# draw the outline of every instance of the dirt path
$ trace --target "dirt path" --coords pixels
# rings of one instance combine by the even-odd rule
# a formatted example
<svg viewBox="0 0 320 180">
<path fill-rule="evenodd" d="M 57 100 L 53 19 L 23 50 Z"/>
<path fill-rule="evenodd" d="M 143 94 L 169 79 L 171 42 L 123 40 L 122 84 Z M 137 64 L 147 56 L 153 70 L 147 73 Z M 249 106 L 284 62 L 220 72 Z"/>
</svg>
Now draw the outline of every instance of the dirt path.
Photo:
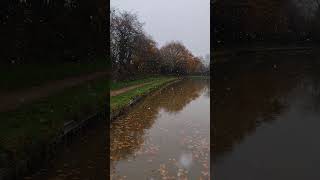
<svg viewBox="0 0 320 180">
<path fill-rule="evenodd" d="M 100 77 L 102 77 L 108 74 L 108 72 L 97 72 L 95 73 L 76 77 L 68 78 L 61 80 L 51 82 L 47 84 L 35 87 L 33 87 L 29 89 L 21 91 L 9 93 L 4 93 L 0 94 L 0 112 L 4 112 L 16 109 L 16 108 L 22 104 L 30 103 L 31 102 L 37 99 L 49 96 L 50 95 L 58 92 L 64 89 L 72 87 L 80 84 L 84 82 L 96 79 Z"/>
<path fill-rule="evenodd" d="M 131 86 L 123 88 L 116 90 L 111 91 L 110 94 L 111 97 L 116 96 L 118 95 L 126 92 L 136 88 L 141 87 L 151 82 L 146 82 L 148 83 L 144 83 Z"/>
</svg>

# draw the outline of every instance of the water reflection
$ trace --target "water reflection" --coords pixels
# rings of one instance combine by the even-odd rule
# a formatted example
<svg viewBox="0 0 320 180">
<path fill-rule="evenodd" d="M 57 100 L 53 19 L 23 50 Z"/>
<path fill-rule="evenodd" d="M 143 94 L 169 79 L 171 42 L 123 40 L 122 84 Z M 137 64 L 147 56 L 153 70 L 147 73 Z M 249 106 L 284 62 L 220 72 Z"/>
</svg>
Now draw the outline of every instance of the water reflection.
<svg viewBox="0 0 320 180">
<path fill-rule="evenodd" d="M 153 93 L 132 109 L 128 115 L 121 117 L 111 125 L 110 142 L 111 167 L 112 177 L 120 179 L 126 176 L 130 179 L 138 179 L 153 178 L 158 179 L 161 177 L 172 178 L 192 176 L 201 177 L 201 170 L 206 171 L 199 165 L 200 159 L 209 167 L 209 97 L 204 96 L 208 91 L 208 81 L 204 80 L 184 80 Z M 206 148 L 206 154 L 201 154 L 193 152 L 197 148 Z M 194 112 L 190 111 L 193 108 Z M 194 161 L 198 158 L 197 162 Z"/>
<path fill-rule="evenodd" d="M 320 150 L 320 144 L 313 139 L 320 135 L 313 127 L 319 127 L 320 125 L 315 119 L 320 119 L 319 98 L 320 91 L 319 70 L 319 65 L 313 61 L 314 57 L 309 55 L 301 56 L 282 56 L 273 56 L 272 63 L 258 63 L 246 67 L 234 74 L 227 73 L 222 70 L 220 76 L 225 78 L 215 78 L 215 86 L 213 91 L 215 139 L 214 140 L 214 157 L 215 171 L 214 175 L 216 179 L 244 179 L 249 180 L 258 179 L 262 180 L 267 179 L 301 179 L 320 178 L 316 174 L 316 168 L 310 168 L 310 162 L 320 162 L 317 154 L 309 152 L 310 148 Z M 299 173 L 296 173 L 295 169 L 300 169 Z"/>
<path fill-rule="evenodd" d="M 276 115 L 281 113 L 286 105 L 285 102 L 285 96 L 294 86 L 296 79 L 294 78 L 286 78 L 285 76 L 278 73 L 271 73 L 267 77 L 263 71 L 250 74 L 251 73 L 244 73 L 229 81 L 217 82 L 219 88 L 215 88 L 213 93 L 214 99 L 214 111 L 215 125 L 216 133 L 215 131 L 216 138 L 215 145 L 216 143 L 215 153 L 220 153 L 225 152 L 229 149 L 232 149 L 232 145 L 239 142 L 244 137 L 251 133 L 254 133 L 255 129 L 261 122 L 272 121 Z"/>
</svg>

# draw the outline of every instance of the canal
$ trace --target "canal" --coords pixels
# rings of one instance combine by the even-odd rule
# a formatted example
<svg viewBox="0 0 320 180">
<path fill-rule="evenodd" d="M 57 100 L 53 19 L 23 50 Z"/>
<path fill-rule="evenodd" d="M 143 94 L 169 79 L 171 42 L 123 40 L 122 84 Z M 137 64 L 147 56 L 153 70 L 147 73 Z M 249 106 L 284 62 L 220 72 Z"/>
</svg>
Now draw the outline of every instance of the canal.
<svg viewBox="0 0 320 180">
<path fill-rule="evenodd" d="M 245 56 L 236 57 L 234 63 L 225 64 L 215 76 L 212 96 L 213 100 L 213 110 L 214 142 L 212 150 L 214 155 L 213 160 L 213 177 L 217 180 L 279 180 L 288 179 L 292 180 L 311 179 L 320 179 L 319 169 L 320 165 L 320 140 L 320 81 L 319 56 L 311 53 L 294 54 L 289 54 Z M 252 62 L 245 65 L 240 65 L 235 62 Z"/>
<path fill-rule="evenodd" d="M 127 114 L 119 117 L 110 124 L 110 147 L 108 147 L 107 139 L 109 133 L 105 121 L 93 123 L 83 131 L 79 132 L 77 136 L 69 139 L 57 149 L 57 153 L 51 161 L 41 169 L 32 175 L 26 176 L 22 179 L 41 180 L 45 179 L 50 180 L 89 180 L 108 179 L 107 159 L 106 154 L 108 148 L 110 149 L 110 167 L 111 179 L 209 179 L 210 159 L 210 106 L 209 79 L 189 79 L 179 81 L 155 91 L 133 106 Z"/>
<path fill-rule="evenodd" d="M 111 179 L 131 179 L 135 180 L 140 179 L 209 179 L 210 159 L 210 105 L 209 80 L 193 80 L 189 79 L 180 81 L 159 90 L 146 97 L 124 116 L 118 118 L 111 124 L 110 135 L 110 167 Z"/>
</svg>

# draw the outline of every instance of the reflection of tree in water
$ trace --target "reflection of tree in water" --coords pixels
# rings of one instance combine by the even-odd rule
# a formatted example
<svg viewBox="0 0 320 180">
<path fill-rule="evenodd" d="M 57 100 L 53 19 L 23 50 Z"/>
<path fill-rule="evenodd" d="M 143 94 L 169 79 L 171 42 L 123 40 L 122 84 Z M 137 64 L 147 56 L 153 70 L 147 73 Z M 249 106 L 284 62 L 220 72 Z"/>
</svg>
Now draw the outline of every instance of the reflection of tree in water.
<svg viewBox="0 0 320 180">
<path fill-rule="evenodd" d="M 182 82 L 175 84 L 177 85 L 167 87 L 162 93 L 164 94 L 162 97 L 157 100 L 159 104 L 159 108 L 160 107 L 164 108 L 167 111 L 172 113 L 181 111 L 186 105 L 200 96 L 201 90 L 208 84 L 204 81 L 198 80 L 187 80 Z"/>
<path fill-rule="evenodd" d="M 210 98 L 210 89 L 211 91 L 210 83 L 210 79 L 209 79 L 207 80 L 206 80 L 208 85 L 207 89 L 208 88 L 205 94 L 206 97 L 209 98 Z"/>
<path fill-rule="evenodd" d="M 125 116 L 121 117 L 112 123 L 110 131 L 110 154 L 112 163 L 111 166 L 113 166 L 113 162 L 116 162 L 120 160 L 125 159 L 132 155 L 142 147 L 145 142 L 144 136 L 145 130 L 151 128 L 155 121 L 157 116 L 160 109 L 164 109 L 169 112 L 176 112 L 180 111 L 190 102 L 200 96 L 201 90 L 207 86 L 207 82 L 203 81 L 195 80 L 183 80 L 185 81 L 178 82 L 152 94 L 144 99 L 143 101 L 136 106 Z"/>
<path fill-rule="evenodd" d="M 247 136 L 255 131 L 257 126 L 263 122 L 271 122 L 281 113 L 285 110 L 286 102 L 285 104 L 286 97 L 291 90 L 297 85 L 298 79 L 290 75 L 288 69 L 273 69 L 263 68 L 258 70 L 239 73 L 229 80 L 225 80 L 216 78 L 212 96 L 213 94 L 213 105 L 214 133 L 215 137 L 214 142 L 214 147 L 212 148 L 215 152 L 216 157 L 231 150 L 234 144 L 242 141 Z M 298 72 L 299 66 L 292 66 L 291 71 Z"/>
</svg>

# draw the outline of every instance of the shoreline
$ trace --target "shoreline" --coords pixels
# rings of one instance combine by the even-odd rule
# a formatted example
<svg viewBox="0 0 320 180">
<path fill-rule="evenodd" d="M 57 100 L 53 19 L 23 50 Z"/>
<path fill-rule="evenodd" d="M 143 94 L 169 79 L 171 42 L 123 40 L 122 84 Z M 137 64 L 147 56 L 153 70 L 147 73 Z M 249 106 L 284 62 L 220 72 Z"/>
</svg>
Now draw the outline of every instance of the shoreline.
<svg viewBox="0 0 320 180">
<path fill-rule="evenodd" d="M 144 98 L 154 92 L 159 91 L 168 86 L 178 82 L 182 80 L 184 78 L 179 78 L 179 77 L 171 81 L 167 82 L 166 82 L 159 87 L 152 88 L 148 91 L 147 92 L 142 94 L 135 97 L 126 105 L 118 109 L 113 111 L 113 113 L 111 109 L 110 110 L 110 123 L 111 123 L 116 120 L 117 120 L 117 118 L 126 114 L 130 111 L 131 107 L 132 108 L 139 102 Z"/>
</svg>

